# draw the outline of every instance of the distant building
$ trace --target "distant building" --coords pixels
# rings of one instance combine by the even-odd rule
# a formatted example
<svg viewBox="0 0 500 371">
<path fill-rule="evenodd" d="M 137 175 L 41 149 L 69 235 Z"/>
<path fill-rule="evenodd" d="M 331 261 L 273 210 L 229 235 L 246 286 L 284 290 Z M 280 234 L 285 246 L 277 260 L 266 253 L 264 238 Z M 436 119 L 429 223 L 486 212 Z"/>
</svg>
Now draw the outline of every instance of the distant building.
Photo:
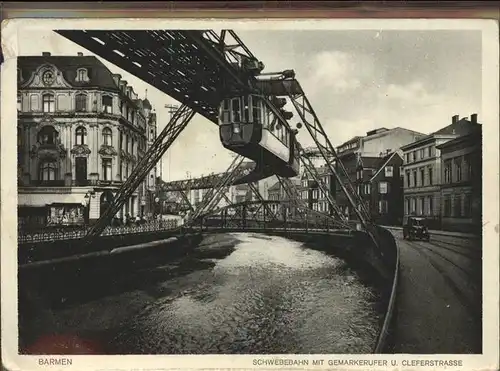
<svg viewBox="0 0 500 371">
<path fill-rule="evenodd" d="M 402 147 L 404 164 L 403 163 L 404 185 L 404 213 L 407 215 L 416 215 L 427 216 L 430 220 L 430 227 L 440 228 L 441 220 L 441 197 L 442 171 L 441 151 L 437 147 L 449 141 L 457 138 L 461 136 L 470 134 L 479 125 L 477 122 L 477 115 L 473 114 L 470 121 L 466 118 L 460 119 L 458 115 L 453 116 L 451 124 L 431 134 L 424 137 L 417 141 Z"/>
<path fill-rule="evenodd" d="M 131 86 L 118 75 L 111 73 L 95 56 L 54 56 L 44 52 L 42 56 L 27 56 L 18 58 L 18 95 L 17 99 L 18 117 L 18 193 L 19 223 L 39 226 L 77 224 L 98 219 L 114 198 L 118 189 L 127 178 L 156 136 L 156 117 L 148 100 L 140 100 Z M 154 189 L 154 169 L 151 176 L 142 183 L 117 215 L 129 214 L 133 216 L 150 213 L 153 207 L 148 191 Z"/>
<path fill-rule="evenodd" d="M 435 147 L 441 151 L 441 213 L 442 229 L 480 233 L 482 224 L 482 133 L 481 126 L 479 125 L 473 128 L 472 134 L 464 135 Z"/>
<path fill-rule="evenodd" d="M 400 151 L 396 151 L 379 158 L 369 157 L 359 157 L 357 172 L 357 178 L 355 184 L 357 192 L 361 195 L 365 203 L 365 206 L 370 214 L 373 221 L 382 225 L 395 225 L 401 222 L 403 215 L 403 188 L 402 179 L 400 175 L 400 168 L 403 162 Z"/>
<path fill-rule="evenodd" d="M 366 136 L 357 136 L 347 141 L 336 148 L 338 156 L 342 159 L 346 156 L 355 153 L 367 157 L 379 157 L 380 153 L 393 152 L 407 144 L 415 141 L 426 135 L 425 134 L 400 127 L 397 127 L 392 129 L 382 128 L 372 130 L 367 132 Z"/>
<path fill-rule="evenodd" d="M 349 178 L 352 183 L 356 183 L 359 169 L 360 161 L 363 165 L 363 172 L 366 172 L 364 176 L 366 180 L 376 173 L 380 166 L 380 159 L 391 153 L 397 152 L 401 147 L 420 139 L 426 134 L 398 127 L 392 129 L 380 128 L 367 132 L 367 136 L 357 136 L 337 147 L 337 153 L 348 174 Z M 339 184 L 330 186 L 335 195 L 335 199 L 337 204 L 345 215 L 352 219 L 357 217 L 342 189 Z M 341 177 L 341 181 L 345 183 L 345 178 Z M 393 192 L 398 192 L 393 188 Z"/>
</svg>

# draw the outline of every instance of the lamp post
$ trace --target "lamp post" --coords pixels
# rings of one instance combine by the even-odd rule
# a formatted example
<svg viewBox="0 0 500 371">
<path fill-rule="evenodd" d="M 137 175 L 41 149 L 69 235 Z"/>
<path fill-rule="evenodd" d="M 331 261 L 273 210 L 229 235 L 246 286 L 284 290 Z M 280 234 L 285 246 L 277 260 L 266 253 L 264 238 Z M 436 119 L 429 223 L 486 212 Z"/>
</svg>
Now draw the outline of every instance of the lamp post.
<svg viewBox="0 0 500 371">
<path fill-rule="evenodd" d="M 84 197 L 86 203 L 84 204 L 86 211 L 85 210 L 84 220 L 84 224 L 88 224 L 90 219 L 90 210 L 91 198 L 95 198 L 95 191 L 91 190 L 86 193 Z"/>
</svg>

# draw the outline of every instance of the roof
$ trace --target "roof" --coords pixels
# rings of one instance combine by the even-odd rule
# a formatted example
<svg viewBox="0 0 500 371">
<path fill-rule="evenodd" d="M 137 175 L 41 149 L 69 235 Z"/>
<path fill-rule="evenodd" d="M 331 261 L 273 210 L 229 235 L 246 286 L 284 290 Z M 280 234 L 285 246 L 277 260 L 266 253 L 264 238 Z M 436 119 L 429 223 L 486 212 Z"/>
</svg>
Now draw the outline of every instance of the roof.
<svg viewBox="0 0 500 371">
<path fill-rule="evenodd" d="M 361 156 L 360 159 L 362 163 L 363 167 L 363 168 L 367 168 L 378 169 L 381 163 L 381 157 L 375 157 Z"/>
<path fill-rule="evenodd" d="M 472 144 L 478 144 L 482 139 L 482 128 L 480 125 L 477 129 L 466 135 L 462 135 L 456 138 L 436 146 L 437 149 L 444 149 L 460 143 L 462 142 L 466 143 L 469 142 Z"/>
<path fill-rule="evenodd" d="M 399 155 L 397 151 L 395 151 L 391 153 L 380 159 L 380 165 L 375 173 L 370 180 L 371 181 L 373 181 L 378 175 L 387 165 L 392 159 L 394 156 L 398 154 L 399 157 Z"/>
<path fill-rule="evenodd" d="M 120 91 L 114 80 L 111 71 L 98 59 L 94 56 L 20 56 L 18 59 L 18 68 L 20 68 L 22 75 L 24 81 L 28 80 L 39 67 L 44 64 L 51 64 L 61 71 L 65 80 L 67 80 L 72 86 L 79 87 L 98 87 L 115 91 Z M 75 80 L 78 68 L 86 68 L 88 72 L 89 82 L 80 82 Z"/>
<path fill-rule="evenodd" d="M 151 110 L 152 108 L 150 101 L 147 98 L 142 101 L 144 109 L 148 109 Z"/>
<path fill-rule="evenodd" d="M 270 187 L 268 188 L 268 192 L 273 191 L 279 191 L 280 189 L 280 183 L 279 181 L 277 182 Z"/>
<path fill-rule="evenodd" d="M 462 136 L 471 133 L 478 124 L 474 124 L 470 121 L 464 118 L 454 123 L 453 123 L 431 134 L 432 135 L 455 135 Z"/>
<path fill-rule="evenodd" d="M 454 138 L 454 137 L 466 135 L 474 131 L 476 127 L 481 124 L 473 123 L 464 117 L 456 122 L 446 126 L 424 137 L 417 141 L 413 142 L 401 147 L 402 151 L 414 147 L 418 147 L 419 144 L 433 139 L 437 137 L 447 137 Z"/>
</svg>

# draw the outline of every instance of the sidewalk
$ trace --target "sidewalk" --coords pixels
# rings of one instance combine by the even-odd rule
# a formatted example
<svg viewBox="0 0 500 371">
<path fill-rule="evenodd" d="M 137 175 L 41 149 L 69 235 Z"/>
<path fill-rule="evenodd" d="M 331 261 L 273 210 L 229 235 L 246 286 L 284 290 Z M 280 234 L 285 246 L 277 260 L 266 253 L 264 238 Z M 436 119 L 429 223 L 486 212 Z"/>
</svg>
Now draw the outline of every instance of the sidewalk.
<svg viewBox="0 0 500 371">
<path fill-rule="evenodd" d="M 437 235 L 455 237 L 469 239 L 477 239 L 481 237 L 475 234 L 469 233 L 454 232 L 439 230 L 428 230 L 432 237 L 432 235 Z M 402 227 L 392 226 L 380 226 L 389 230 L 393 230 L 395 231 L 402 230 Z"/>
</svg>

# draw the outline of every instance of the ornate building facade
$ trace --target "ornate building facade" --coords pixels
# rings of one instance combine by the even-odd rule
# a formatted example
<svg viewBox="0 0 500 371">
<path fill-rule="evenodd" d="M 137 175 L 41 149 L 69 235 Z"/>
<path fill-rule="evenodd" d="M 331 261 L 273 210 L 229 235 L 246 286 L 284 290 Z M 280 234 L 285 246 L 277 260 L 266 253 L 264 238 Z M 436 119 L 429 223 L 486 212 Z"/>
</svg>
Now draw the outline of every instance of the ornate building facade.
<svg viewBox="0 0 500 371">
<path fill-rule="evenodd" d="M 118 74 L 114 74 L 94 56 L 52 56 L 47 52 L 40 56 L 18 57 L 18 195 L 19 223 L 35 225 L 65 225 L 96 221 L 113 199 L 117 191 L 156 137 L 156 115 L 147 99 L 141 100 L 130 86 Z M 152 211 L 154 198 L 148 195 L 154 191 L 157 170 L 153 169 L 117 215 L 122 217 L 128 213 L 132 216 L 147 215 Z"/>
</svg>

